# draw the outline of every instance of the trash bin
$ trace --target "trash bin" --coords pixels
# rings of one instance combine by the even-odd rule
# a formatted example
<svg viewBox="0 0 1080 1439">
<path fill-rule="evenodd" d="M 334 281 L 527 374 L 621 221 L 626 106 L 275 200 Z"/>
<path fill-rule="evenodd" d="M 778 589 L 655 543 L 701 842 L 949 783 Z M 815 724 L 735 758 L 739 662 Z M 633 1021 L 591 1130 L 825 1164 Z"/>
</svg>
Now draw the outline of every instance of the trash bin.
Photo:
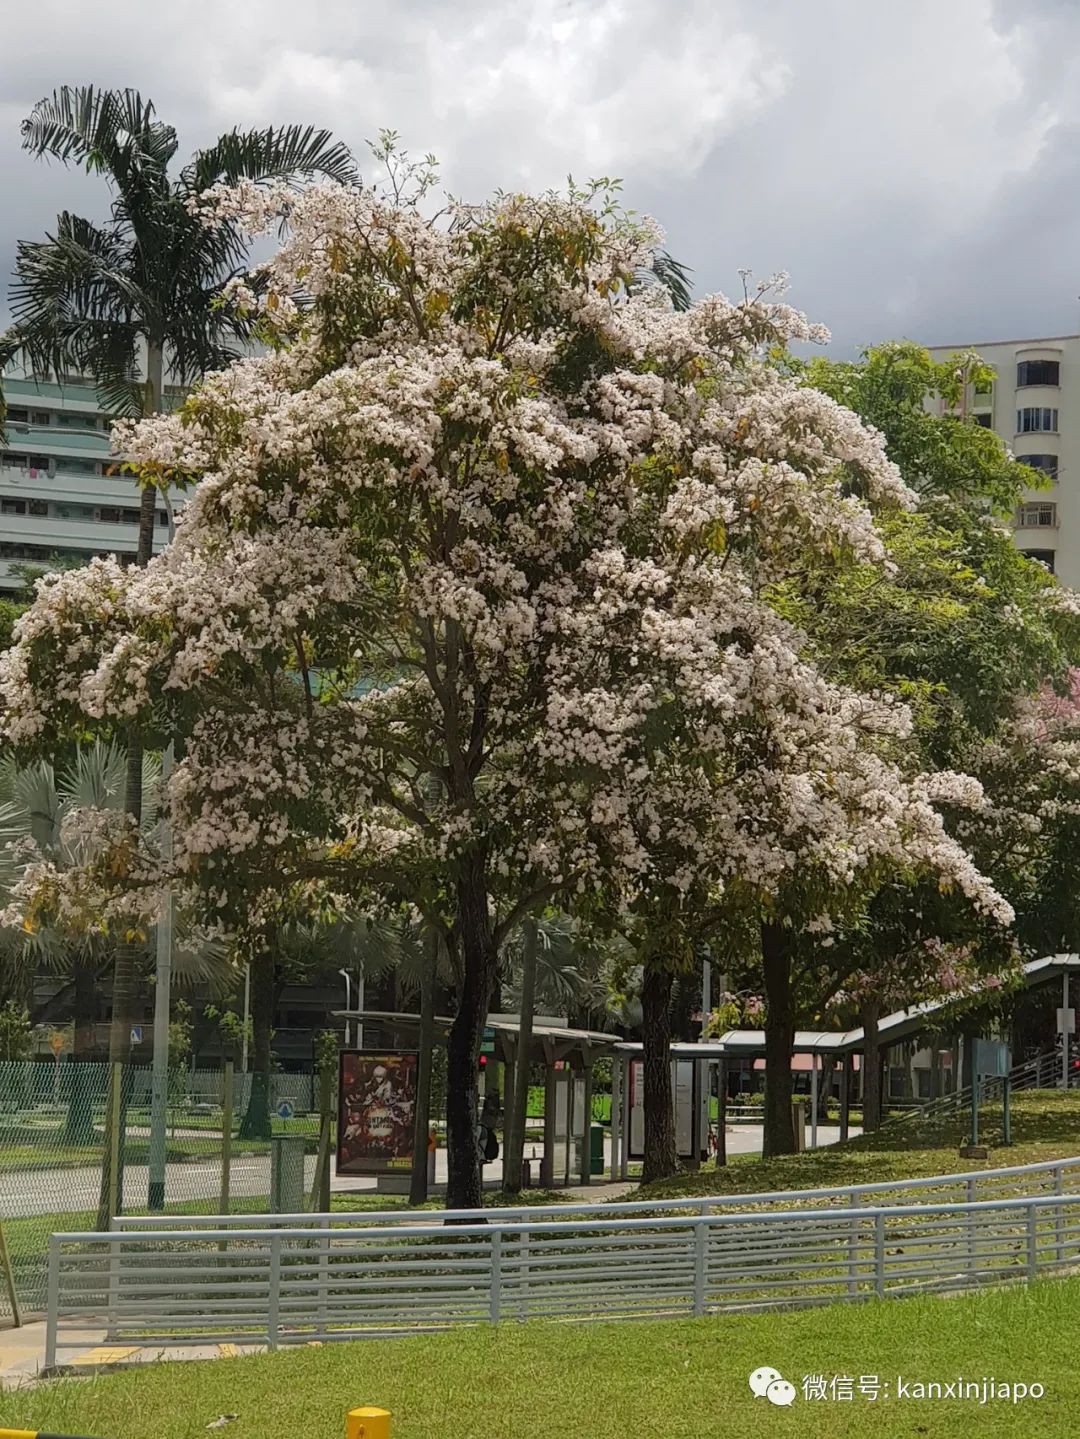
<svg viewBox="0 0 1080 1439">
<path fill-rule="evenodd" d="M 274 1136 L 271 1140 L 271 1162 L 270 1213 L 300 1213 L 305 1209 L 304 1179 L 305 1139 L 301 1136 Z"/>
<path fill-rule="evenodd" d="M 594 1175 L 603 1173 L 604 1167 L 604 1138 L 605 1130 L 602 1124 L 591 1124 L 590 1129 L 590 1173 Z"/>
</svg>

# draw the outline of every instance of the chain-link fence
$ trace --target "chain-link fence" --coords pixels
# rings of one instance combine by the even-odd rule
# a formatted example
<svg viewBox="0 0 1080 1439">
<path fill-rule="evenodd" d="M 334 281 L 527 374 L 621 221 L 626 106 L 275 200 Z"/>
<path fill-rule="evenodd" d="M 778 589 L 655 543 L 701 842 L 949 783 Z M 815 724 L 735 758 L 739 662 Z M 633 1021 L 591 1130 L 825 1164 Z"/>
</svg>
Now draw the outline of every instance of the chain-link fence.
<svg viewBox="0 0 1080 1439">
<path fill-rule="evenodd" d="M 151 1068 L 131 1066 L 113 1088 L 108 1064 L 56 1062 L 0 1062 L 0 1221 L 18 1301 L 25 1314 L 44 1308 L 48 1235 L 54 1231 L 105 1227 L 107 1213 L 145 1213 L 150 1206 L 151 1178 L 163 1179 L 165 1213 L 267 1212 L 271 1187 L 271 1142 L 265 1131 L 265 1110 L 269 1109 L 272 1134 L 303 1137 L 306 1152 L 305 1179 L 309 1193 L 319 1135 L 318 1080 L 303 1074 L 272 1075 L 267 1105 L 260 1103 L 258 1080 L 250 1074 L 233 1074 L 230 1087 L 223 1071 L 172 1071 L 168 1079 L 164 1174 L 151 1176 Z M 11 1300 L 0 1274 L 0 1325 L 12 1322 Z M 119 1156 L 115 1184 L 111 1176 L 113 1154 Z M 249 1115 L 253 1088 L 257 1104 Z"/>
</svg>

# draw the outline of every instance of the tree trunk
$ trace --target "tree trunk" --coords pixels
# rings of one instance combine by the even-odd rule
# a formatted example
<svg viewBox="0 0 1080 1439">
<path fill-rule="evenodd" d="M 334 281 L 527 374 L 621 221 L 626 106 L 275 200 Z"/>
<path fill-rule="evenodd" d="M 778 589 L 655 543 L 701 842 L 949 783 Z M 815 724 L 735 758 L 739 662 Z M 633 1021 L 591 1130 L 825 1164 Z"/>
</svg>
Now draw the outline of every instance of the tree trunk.
<svg viewBox="0 0 1080 1439">
<path fill-rule="evenodd" d="M 679 1169 L 676 1148 L 670 1053 L 670 1007 L 674 974 L 670 970 L 647 962 L 644 968 L 642 991 L 642 1022 L 644 1089 L 644 1155 L 642 1184 L 673 1175 Z"/>
<path fill-rule="evenodd" d="M 270 1111 L 271 1051 L 275 995 L 275 969 L 273 955 L 267 950 L 253 957 L 251 975 L 252 1071 L 248 1105 L 238 1132 L 238 1138 L 252 1140 L 269 1140 L 272 1132 Z"/>
<path fill-rule="evenodd" d="M 134 944 L 123 942 L 117 948 L 113 978 L 109 1062 L 130 1066 L 131 1028 L 135 1018 L 138 952 Z M 133 729 L 127 737 L 127 764 L 125 786 L 125 808 L 138 830 L 142 815 L 142 776 L 143 748 L 141 738 Z M 152 555 L 157 492 L 154 486 L 141 490 L 136 565 L 145 568 Z M 161 345 L 148 342 L 144 415 L 160 411 L 163 395 L 163 351 Z M 99 1221 L 108 1221 L 112 1143 L 110 1115 L 107 1110 L 104 1131 L 104 1156 L 99 1204 Z M 116 1185 L 117 1213 L 122 1212 L 123 1149 L 121 1142 L 119 1169 Z M 120 1106 L 122 1133 L 126 1123 L 126 1099 Z M 126 1076 L 121 1092 L 126 1096 L 130 1076 Z"/>
<path fill-rule="evenodd" d="M 428 1152 L 430 1124 L 432 1063 L 435 1038 L 435 1005 L 436 973 L 440 939 L 435 925 L 428 925 L 423 936 L 425 955 L 420 984 L 420 1017 L 414 1135 L 410 1191 L 410 1205 L 418 1206 L 426 1202 L 428 1195 Z"/>
<path fill-rule="evenodd" d="M 73 1007 L 74 1031 L 69 1101 L 63 1142 L 73 1145 L 90 1145 L 94 1139 L 91 1068 L 87 1067 L 95 1049 L 95 1025 L 97 994 L 97 967 L 90 959 L 75 959 L 73 977 Z"/>
<path fill-rule="evenodd" d="M 878 1030 L 880 1006 L 876 1001 L 865 1001 L 861 1009 L 861 1019 L 864 1032 L 863 1069 L 863 1112 L 862 1127 L 864 1132 L 870 1132 L 879 1128 L 881 1123 L 881 1057 Z"/>
<path fill-rule="evenodd" d="M 478 1135 L 478 1060 L 498 960 L 488 912 L 486 879 L 483 858 L 477 854 L 466 857 L 457 885 L 458 917 L 462 958 L 462 979 L 457 1010 L 448 1039 L 447 1113 L 448 1129 L 448 1209 L 477 1208 L 482 1205 L 482 1174 Z"/>
<path fill-rule="evenodd" d="M 766 1010 L 765 1037 L 765 1084 L 763 1157 L 796 1152 L 792 1109 L 793 1089 L 791 1064 L 794 1041 L 794 1011 L 791 980 L 790 936 L 778 925 L 761 923 L 761 939 Z"/>
<path fill-rule="evenodd" d="M 514 1080 L 512 1088 L 512 1103 L 508 1109 L 504 1145 L 503 1192 L 509 1195 L 519 1195 L 522 1185 L 524 1148 L 527 1119 L 529 1084 L 531 1071 L 530 1058 L 535 1000 L 538 940 L 538 926 L 534 917 L 524 920 L 523 933 L 523 965 L 520 1021 Z"/>
</svg>

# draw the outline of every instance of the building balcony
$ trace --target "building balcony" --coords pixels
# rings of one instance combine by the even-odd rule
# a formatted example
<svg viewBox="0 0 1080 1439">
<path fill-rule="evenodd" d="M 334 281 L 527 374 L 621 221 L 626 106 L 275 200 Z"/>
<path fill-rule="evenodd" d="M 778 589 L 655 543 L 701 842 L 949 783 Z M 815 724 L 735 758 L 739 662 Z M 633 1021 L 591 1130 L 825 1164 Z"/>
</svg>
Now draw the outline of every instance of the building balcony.
<svg viewBox="0 0 1080 1439">
<path fill-rule="evenodd" d="M 110 435 L 103 430 L 81 429 L 76 426 L 35 425 L 9 421 L 5 427 L 7 437 L 4 448 L 13 452 L 48 453 L 51 457 L 66 454 L 109 461 L 111 453 Z"/>
<path fill-rule="evenodd" d="M 0 468 L 0 497 L 42 500 L 62 504 L 91 504 L 119 505 L 124 507 L 139 506 L 139 492 L 131 476 L 122 474 L 96 476 L 66 473 L 62 470 L 50 475 L 47 471 L 34 472 L 9 466 Z M 184 502 L 178 491 L 169 495 L 175 508 Z"/>
<path fill-rule="evenodd" d="M 9 405 L 33 406 L 38 403 L 47 408 L 98 413 L 101 408 L 101 403 L 93 386 L 89 381 L 60 384 L 52 381 L 38 381 L 11 375 L 4 378 L 5 391 Z"/>
<path fill-rule="evenodd" d="M 37 546 L 62 551 L 86 551 L 87 557 L 100 552 L 135 553 L 137 549 L 138 531 L 136 524 L 65 518 L 27 514 L 0 514 L 0 544 Z M 167 544 L 168 534 L 166 527 L 158 526 L 155 530 L 154 552 L 162 551 Z"/>
</svg>

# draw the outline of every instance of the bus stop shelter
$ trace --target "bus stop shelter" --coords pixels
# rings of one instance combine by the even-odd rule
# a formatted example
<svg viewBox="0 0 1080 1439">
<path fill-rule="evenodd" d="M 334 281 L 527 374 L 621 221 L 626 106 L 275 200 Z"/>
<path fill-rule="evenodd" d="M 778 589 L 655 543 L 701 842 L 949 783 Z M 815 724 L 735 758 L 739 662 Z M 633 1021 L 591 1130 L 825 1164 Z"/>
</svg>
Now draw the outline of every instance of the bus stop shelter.
<svg viewBox="0 0 1080 1439">
<path fill-rule="evenodd" d="M 570 1027 L 558 1017 L 536 1016 L 533 1021 L 528 1056 L 530 1065 L 543 1066 L 545 1095 L 543 1140 L 539 1162 L 539 1182 L 542 1187 L 553 1188 L 594 1182 L 591 1172 L 590 1128 L 592 1115 L 593 1067 L 597 1058 L 615 1055 L 618 1036 Z M 417 1042 L 421 1018 L 416 1014 L 364 1009 L 336 1011 L 336 1017 L 365 1024 L 365 1037 L 376 1031 L 387 1046 Z M 504 1065 L 507 1076 L 515 1075 L 522 1033 L 519 1014 L 489 1014 L 485 1036 L 493 1057 Z M 453 1021 L 449 1016 L 435 1016 L 436 1038 L 445 1040 Z M 367 1048 L 379 1047 L 369 1041 Z"/>
</svg>

